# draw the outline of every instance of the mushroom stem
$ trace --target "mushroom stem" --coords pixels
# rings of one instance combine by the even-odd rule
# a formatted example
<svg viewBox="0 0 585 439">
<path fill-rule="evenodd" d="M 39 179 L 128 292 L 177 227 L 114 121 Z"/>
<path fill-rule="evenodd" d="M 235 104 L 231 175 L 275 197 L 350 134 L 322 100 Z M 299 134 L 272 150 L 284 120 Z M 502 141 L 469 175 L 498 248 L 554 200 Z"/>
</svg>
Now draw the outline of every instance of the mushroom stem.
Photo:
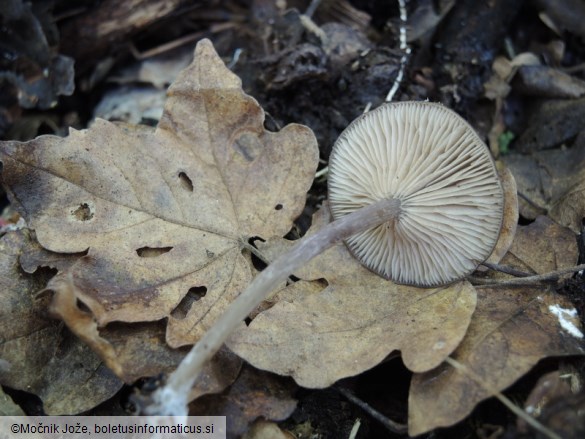
<svg viewBox="0 0 585 439">
<path fill-rule="evenodd" d="M 230 335 L 241 323 L 271 292 L 277 285 L 285 280 L 294 272 L 313 258 L 346 238 L 379 225 L 392 219 L 398 218 L 401 211 L 400 199 L 386 198 L 371 204 L 332 222 L 314 234 L 302 239 L 288 252 L 279 257 L 256 277 L 249 285 L 228 307 L 213 325 L 195 345 L 168 379 L 165 385 L 152 394 L 152 403 L 144 410 L 146 414 L 157 415 L 187 415 L 188 396 L 192 387 L 205 365 L 221 347 Z"/>
</svg>

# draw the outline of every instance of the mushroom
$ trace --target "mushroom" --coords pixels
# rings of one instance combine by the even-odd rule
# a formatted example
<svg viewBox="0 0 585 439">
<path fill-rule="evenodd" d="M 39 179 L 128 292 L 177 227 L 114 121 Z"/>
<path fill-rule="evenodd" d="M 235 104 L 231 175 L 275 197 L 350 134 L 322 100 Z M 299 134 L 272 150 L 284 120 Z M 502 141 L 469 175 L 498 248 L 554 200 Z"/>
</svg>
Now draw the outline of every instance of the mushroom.
<svg viewBox="0 0 585 439">
<path fill-rule="evenodd" d="M 234 330 L 280 282 L 321 252 L 344 240 L 350 251 L 368 268 L 386 278 L 401 283 L 423 287 L 443 285 L 465 277 L 491 254 L 499 235 L 503 214 L 503 192 L 495 166 L 485 145 L 467 122 L 454 112 L 441 105 L 427 102 L 402 102 L 387 104 L 361 116 L 346 128 L 334 145 L 330 161 L 329 182 L 330 207 L 334 221 L 313 235 L 303 238 L 287 253 L 279 257 L 255 278 L 218 319 L 169 377 L 166 384 L 154 393 L 143 411 L 147 414 L 186 415 L 189 391 L 202 369 Z"/>
<path fill-rule="evenodd" d="M 358 118 L 341 134 L 333 149 L 329 169 L 329 201 L 333 218 L 337 220 L 350 213 L 384 199 L 395 199 L 398 205 L 396 214 L 383 223 L 347 238 L 346 243 L 353 255 L 371 270 L 398 283 L 420 286 L 434 286 L 451 282 L 470 273 L 491 254 L 499 234 L 503 213 L 503 193 L 497 173 L 487 148 L 468 123 L 454 112 L 439 104 L 424 102 L 402 102 L 383 106 Z"/>
</svg>

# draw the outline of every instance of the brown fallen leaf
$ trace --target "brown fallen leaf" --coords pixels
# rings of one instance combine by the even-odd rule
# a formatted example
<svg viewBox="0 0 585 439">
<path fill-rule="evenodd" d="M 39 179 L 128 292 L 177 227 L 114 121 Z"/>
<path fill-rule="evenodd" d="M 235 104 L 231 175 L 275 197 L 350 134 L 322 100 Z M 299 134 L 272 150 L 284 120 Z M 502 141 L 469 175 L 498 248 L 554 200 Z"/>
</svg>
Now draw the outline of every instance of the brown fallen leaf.
<svg viewBox="0 0 585 439">
<path fill-rule="evenodd" d="M 585 215 L 585 207 L 583 193 L 585 189 L 585 131 L 579 133 L 570 148 L 564 148 L 534 152 L 528 155 L 516 154 L 507 155 L 502 159 L 514 174 L 520 195 L 519 206 L 521 215 L 529 219 L 533 219 L 540 214 L 550 211 L 551 218 L 563 225 L 570 227 L 576 233 L 580 233 L 581 220 Z"/>
<path fill-rule="evenodd" d="M 527 372 L 541 359 L 552 356 L 584 355 L 583 336 L 579 329 L 577 319 L 560 318 L 552 311 L 558 309 L 570 311 L 575 309 L 566 299 L 551 292 L 546 286 L 527 288 L 517 287 L 494 287 L 478 288 L 478 307 L 465 339 L 453 355 L 456 360 L 464 364 L 483 380 L 486 385 L 495 390 L 505 389 Z M 414 436 L 440 427 L 452 425 L 465 418 L 479 402 L 492 395 L 469 377 L 444 364 L 432 371 L 413 375 L 409 399 L 409 434 Z M 563 322 L 570 323 L 578 332 L 573 333 L 563 327 Z"/>
<path fill-rule="evenodd" d="M 0 358 L 5 367 L 0 367 L 0 384 L 15 389 L 22 390 L 36 394 L 43 402 L 44 411 L 48 414 L 62 415 L 76 414 L 90 409 L 111 397 L 121 388 L 122 384 L 103 363 L 97 355 L 75 337 L 57 321 L 49 320 L 46 312 L 47 298 L 34 296 L 47 283 L 48 273 L 39 273 L 28 275 L 20 270 L 18 259 L 24 249 L 28 247 L 28 231 L 25 229 L 4 235 L 0 240 L 0 321 Z"/>
<path fill-rule="evenodd" d="M 229 348 L 256 367 L 284 375 L 291 375 L 300 386 L 312 388 L 325 388 L 341 378 L 358 374 L 378 364 L 392 351 L 400 349 L 405 366 L 414 371 L 424 371 L 436 367 L 456 348 L 465 333 L 475 307 L 475 289 L 465 280 L 442 288 L 426 289 L 397 285 L 374 274 L 353 258 L 345 246 L 341 243 L 317 257 L 294 275 L 306 280 L 294 283 L 277 293 L 277 302 L 269 309 L 257 315 L 248 327 L 232 335 L 228 343 Z M 313 231 L 329 221 L 328 208 L 322 208 L 313 219 Z M 281 252 L 289 243 L 278 241 L 270 247 L 261 247 L 264 254 L 271 255 Z"/>
<path fill-rule="evenodd" d="M 65 274 L 59 274 L 48 282 L 47 290 L 53 289 L 59 291 L 51 303 L 50 310 L 53 315 L 69 323 L 72 331 L 82 340 L 95 351 L 99 353 L 108 367 L 127 383 L 132 383 L 142 377 L 156 376 L 162 373 L 168 373 L 175 369 L 187 352 L 187 348 L 172 348 L 165 341 L 166 326 L 163 321 L 136 323 L 111 323 L 104 328 L 98 329 L 97 324 L 90 314 L 77 306 L 78 288 L 72 280 L 73 276 L 70 272 Z M 190 393 L 193 398 L 209 393 L 216 393 L 222 391 L 236 379 L 243 361 L 227 350 L 222 350 L 206 365 L 201 377 Z M 89 258 L 82 258 L 80 262 L 87 262 Z"/>
<path fill-rule="evenodd" d="M 477 308 L 466 336 L 452 356 L 484 380 L 488 387 L 497 391 L 503 390 L 527 372 L 541 359 L 552 356 L 585 354 L 583 339 L 575 308 L 567 299 L 554 293 L 549 286 L 510 287 L 493 286 L 478 288 Z M 416 435 L 438 427 L 452 425 L 467 416 L 479 402 L 492 395 L 470 378 L 444 364 L 434 370 L 421 374 L 415 374 L 412 381 L 409 399 L 409 434 Z M 539 217 L 533 224 L 518 227 L 513 244 L 501 263 L 524 271 L 540 274 L 572 266 L 576 263 L 578 253 L 574 233 L 545 217 Z"/>
<path fill-rule="evenodd" d="M 585 95 L 585 82 L 577 78 L 566 73 L 548 66 L 536 65 L 524 65 L 518 71 L 516 88 L 520 93 L 531 96 L 554 98 L 577 98 Z"/>
<path fill-rule="evenodd" d="M 169 373 L 175 369 L 187 352 L 188 348 L 172 349 L 165 341 L 165 326 L 163 321 L 158 322 L 138 323 L 129 324 L 123 323 L 108 325 L 100 334 L 109 341 L 118 357 L 118 364 L 122 365 L 123 373 L 122 377 L 126 383 L 131 383 L 142 377 L 150 377 L 157 376 L 162 373 Z M 221 392 L 233 382 L 239 374 L 243 361 L 227 349 L 221 349 L 205 367 L 201 376 L 191 391 L 191 398 L 196 398 L 205 394 Z"/>
<path fill-rule="evenodd" d="M 575 235 L 571 230 L 556 223 L 546 216 L 538 216 L 534 222 L 528 225 L 518 227 L 514 241 L 502 263 L 513 266 L 522 271 L 529 273 L 541 274 L 576 265 L 578 261 L 578 247 Z"/>
<path fill-rule="evenodd" d="M 296 386 L 288 379 L 255 369 L 249 366 L 245 366 L 234 384 L 220 394 L 203 396 L 189 405 L 189 415 L 203 416 L 207 415 L 220 416 L 227 416 L 227 427 L 228 437 L 239 437 L 245 433 L 256 419 L 261 418 L 274 421 L 280 421 L 289 417 L 296 408 L 296 401 L 293 397 Z"/>
<path fill-rule="evenodd" d="M 208 39 L 197 44 L 194 62 L 181 73 L 169 90 L 164 112 L 156 130 L 97 120 L 91 128 L 81 131 L 72 130 L 67 138 L 43 136 L 27 143 L 1 142 L 0 149 L 4 182 L 12 202 L 35 230 L 40 244 L 51 252 L 66 253 L 88 252 L 68 269 L 49 287 L 55 291 L 54 309 L 76 333 L 94 348 L 121 377 L 134 375 L 128 364 L 118 364 L 109 342 L 102 337 L 99 330 L 111 322 L 141 322 L 168 319 L 166 341 L 175 348 L 195 342 L 250 280 L 253 268 L 242 254 L 252 236 L 282 236 L 290 230 L 293 221 L 301 212 L 317 166 L 318 152 L 315 137 L 308 127 L 292 124 L 275 134 L 263 128 L 264 113 L 256 101 L 242 92 L 240 80 L 226 68 Z M 189 291 L 205 291 L 194 300 Z M 79 300 L 85 307 L 75 312 Z"/>
<path fill-rule="evenodd" d="M 561 373 L 561 371 L 553 371 L 541 377 L 525 402 L 525 410 L 530 414 L 538 419 L 565 439 L 576 439 L 585 437 L 585 418 L 582 413 L 585 408 L 585 392 L 582 387 L 577 371 Z M 524 420 L 519 419 L 517 423 L 519 432 L 526 434 L 529 430 Z"/>
<path fill-rule="evenodd" d="M 531 113 L 527 127 L 514 143 L 514 149 L 522 153 L 534 152 L 555 147 L 575 137 L 582 129 L 582 121 L 585 114 L 585 97 L 581 97 L 577 99 L 555 100 L 547 100 L 530 107 Z"/>
<path fill-rule="evenodd" d="M 500 262 L 513 243 L 517 227 L 519 214 L 518 209 L 518 200 L 516 183 L 513 175 L 509 169 L 501 162 L 497 162 L 498 173 L 501 180 L 504 194 L 504 214 L 500 234 L 492 253 L 485 262 L 496 264 Z"/>
<path fill-rule="evenodd" d="M 583 221 L 585 217 L 585 176 L 583 176 L 581 180 L 576 182 L 576 184 L 567 191 L 552 207 L 550 214 L 551 217 L 559 222 L 559 223 L 571 228 L 576 233 L 581 233 L 582 229 Z"/>
</svg>

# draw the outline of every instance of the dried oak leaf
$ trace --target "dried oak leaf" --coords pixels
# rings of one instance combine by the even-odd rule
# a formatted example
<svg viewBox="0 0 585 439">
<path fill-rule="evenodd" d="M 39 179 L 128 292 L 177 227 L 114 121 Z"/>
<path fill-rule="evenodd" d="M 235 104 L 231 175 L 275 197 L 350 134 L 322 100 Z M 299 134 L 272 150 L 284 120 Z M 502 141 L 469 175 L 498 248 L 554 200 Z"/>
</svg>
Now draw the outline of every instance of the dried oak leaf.
<svg viewBox="0 0 585 439">
<path fill-rule="evenodd" d="M 490 287 L 478 288 L 478 306 L 466 336 L 452 356 L 479 377 L 488 388 L 498 391 L 506 388 L 527 372 L 541 359 L 552 356 L 584 355 L 583 336 L 576 336 L 562 326 L 568 322 L 578 329 L 578 318 L 570 317 L 573 306 L 562 297 L 555 294 L 545 286 L 533 287 Z M 453 425 L 466 417 L 478 403 L 493 395 L 470 377 L 444 364 L 432 371 L 412 376 L 409 398 L 409 435 L 414 436 L 441 427 Z M 568 314 L 561 319 L 553 310 L 566 310 Z"/>
<path fill-rule="evenodd" d="M 400 349 L 405 365 L 411 370 L 420 372 L 435 368 L 457 347 L 465 334 L 475 307 L 476 299 L 475 290 L 469 282 L 463 281 L 440 288 L 427 289 L 397 285 L 378 276 L 362 266 L 349 252 L 344 244 L 340 244 L 320 255 L 294 275 L 304 280 L 294 283 L 278 292 L 273 306 L 257 315 L 248 327 L 232 335 L 228 342 L 229 348 L 257 368 L 292 376 L 299 385 L 311 388 L 325 388 L 341 378 L 358 374 L 378 364 L 392 351 Z M 312 230 L 318 229 L 329 221 L 329 209 L 323 208 L 314 216 Z M 291 243 L 276 240 L 270 248 L 262 247 L 263 253 L 272 257 Z"/>
<path fill-rule="evenodd" d="M 502 261 L 503 264 L 510 265 L 529 273 L 542 274 L 576 265 L 578 261 L 579 250 L 575 235 L 571 230 L 556 223 L 546 216 L 538 216 L 532 224 L 518 227 L 514 241 L 508 252 Z"/>
<path fill-rule="evenodd" d="M 0 240 L 0 326 L 0 358 L 4 367 L 0 367 L 0 384 L 8 387 L 33 393 L 41 398 L 44 410 L 48 414 L 76 414 L 94 407 L 111 397 L 121 388 L 122 384 L 103 363 L 99 357 L 58 322 L 47 318 L 46 311 L 47 302 L 46 298 L 34 295 L 48 282 L 46 273 L 26 274 L 20 270 L 18 259 L 29 245 L 28 230 L 22 230 L 4 235 Z"/>
<path fill-rule="evenodd" d="M 499 391 L 509 386 L 528 371 L 540 360 L 546 357 L 585 354 L 585 348 L 576 310 L 566 299 L 553 293 L 548 286 L 499 287 L 494 286 L 478 288 L 478 304 L 467 334 L 452 356 L 480 377 L 488 388 Z M 409 434 L 416 435 L 444 426 L 452 425 L 466 417 L 479 402 L 492 395 L 471 378 L 444 364 L 430 372 L 414 375 L 411 385 L 409 401 Z M 532 224 L 518 227 L 514 243 L 501 263 L 540 274 L 574 265 L 577 257 L 577 248 L 573 233 L 543 216 Z"/>
<path fill-rule="evenodd" d="M 123 371 L 98 329 L 113 321 L 140 322 L 168 319 L 166 338 L 172 348 L 194 343 L 250 280 L 253 269 L 242 253 L 251 237 L 282 235 L 288 232 L 294 219 L 300 214 L 317 165 L 318 153 L 315 137 L 308 127 L 292 124 L 274 134 L 263 128 L 264 112 L 255 100 L 242 92 L 240 80 L 226 68 L 208 40 L 202 40 L 196 47 L 193 63 L 181 73 L 169 90 L 164 112 L 156 130 L 98 120 L 87 130 L 70 132 L 69 137 L 42 136 L 27 143 L 3 142 L 0 146 L 4 182 L 11 200 L 35 231 L 40 244 L 49 251 L 65 253 L 87 252 L 51 286 L 58 304 L 60 294 L 72 293 L 90 313 L 88 319 L 71 309 L 73 300 L 60 301 L 66 307 L 61 314 L 69 326 L 103 355 L 111 368 L 121 375 L 132 375 L 132 371 Z M 198 295 L 190 295 L 189 291 L 204 291 Z"/>
</svg>

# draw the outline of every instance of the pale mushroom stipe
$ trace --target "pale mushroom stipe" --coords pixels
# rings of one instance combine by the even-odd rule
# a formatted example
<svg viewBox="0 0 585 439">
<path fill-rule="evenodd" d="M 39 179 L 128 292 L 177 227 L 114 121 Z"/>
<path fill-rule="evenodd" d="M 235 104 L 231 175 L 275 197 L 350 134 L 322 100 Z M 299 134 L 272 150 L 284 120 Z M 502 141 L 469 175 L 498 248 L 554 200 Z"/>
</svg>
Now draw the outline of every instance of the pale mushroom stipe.
<svg viewBox="0 0 585 439">
<path fill-rule="evenodd" d="M 189 392 L 204 366 L 245 318 L 283 281 L 314 257 L 344 240 L 351 253 L 370 270 L 394 282 L 423 287 L 444 285 L 463 278 L 489 257 L 498 239 L 503 217 L 504 195 L 494 163 L 486 146 L 468 123 L 453 111 L 439 104 L 424 102 L 403 102 L 386 104 L 360 117 L 346 128 L 334 145 L 330 159 L 329 192 L 330 207 L 334 221 L 312 235 L 302 239 L 260 273 L 215 322 L 169 377 L 165 386 L 157 390 L 144 410 L 145 414 L 186 415 Z"/>
</svg>

